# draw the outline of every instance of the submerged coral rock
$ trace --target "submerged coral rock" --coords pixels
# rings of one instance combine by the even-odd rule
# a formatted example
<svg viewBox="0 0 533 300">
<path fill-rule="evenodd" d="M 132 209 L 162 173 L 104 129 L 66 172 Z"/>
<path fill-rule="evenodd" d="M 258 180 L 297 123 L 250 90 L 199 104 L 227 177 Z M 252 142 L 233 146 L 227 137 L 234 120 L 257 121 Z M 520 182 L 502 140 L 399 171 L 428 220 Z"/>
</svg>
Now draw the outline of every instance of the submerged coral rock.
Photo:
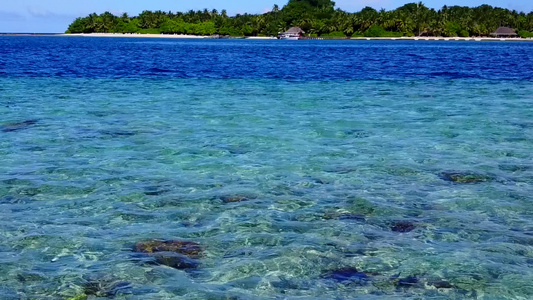
<svg viewBox="0 0 533 300">
<path fill-rule="evenodd" d="M 184 255 L 191 258 L 196 258 L 200 256 L 202 252 L 202 247 L 197 243 L 189 241 L 169 240 L 152 240 L 150 241 L 145 241 L 136 243 L 134 247 L 135 252 L 147 253 L 168 252 L 172 252 Z"/>
<path fill-rule="evenodd" d="M 173 252 L 160 252 L 153 254 L 153 256 L 158 264 L 165 265 L 173 268 L 180 269 L 191 269 L 196 268 L 200 265 L 198 261 L 189 257 L 185 255 Z"/>
<path fill-rule="evenodd" d="M 416 227 L 417 226 L 413 223 L 408 221 L 399 221 L 391 224 L 391 230 L 395 232 L 400 232 L 402 233 L 409 232 L 415 229 Z"/>
<path fill-rule="evenodd" d="M 311 180 L 311 181 L 317 184 L 330 184 L 330 181 L 326 179 L 322 178 L 317 178 L 313 177 L 309 179 Z"/>
<path fill-rule="evenodd" d="M 356 213 L 368 216 L 374 214 L 378 209 L 378 207 L 368 200 L 363 198 L 357 197 L 350 197 L 348 200 L 349 206 L 349 210 Z"/>
<path fill-rule="evenodd" d="M 230 203 L 241 202 L 256 199 L 257 197 L 253 195 L 250 195 L 238 194 L 236 195 L 228 195 L 220 196 L 219 198 L 225 203 Z"/>
<path fill-rule="evenodd" d="M 350 282 L 348 281 L 363 282 L 369 280 L 369 277 L 363 272 L 358 271 L 356 268 L 347 267 L 349 268 L 344 268 L 328 272 L 323 278 L 330 279 L 340 282 Z"/>
<path fill-rule="evenodd" d="M 171 191 L 170 189 L 167 189 L 155 187 L 148 187 L 144 192 L 145 195 L 150 196 L 158 196 L 167 193 Z"/>
<path fill-rule="evenodd" d="M 346 174 L 352 173 L 357 171 L 357 168 L 353 166 L 337 165 L 339 166 L 330 166 L 325 168 L 324 171 L 329 173 Z"/>
<path fill-rule="evenodd" d="M 438 289 L 449 289 L 453 288 L 453 285 L 449 282 L 445 280 L 433 280 L 428 282 L 428 285 L 432 286 Z"/>
<path fill-rule="evenodd" d="M 37 282 L 45 280 L 45 275 L 38 272 L 32 271 L 24 271 L 16 275 L 16 279 L 21 282 Z M 0 202 L 1 204 L 1 200 Z"/>
<path fill-rule="evenodd" d="M 119 281 L 112 280 L 108 278 L 104 278 L 96 280 L 90 280 L 85 283 L 84 288 L 84 293 L 76 297 L 88 296 L 105 297 L 113 297 L 119 294 L 127 294 L 129 289 L 131 289 L 131 284 L 127 282 Z M 84 299 L 83 297 L 79 299 Z"/>
<path fill-rule="evenodd" d="M 1 126 L 3 132 L 12 132 L 25 129 L 37 123 L 37 120 L 27 120 L 22 122 L 3 124 L 5 125 Z"/>
<path fill-rule="evenodd" d="M 419 279 L 417 277 L 413 276 L 409 276 L 404 278 L 400 278 L 399 275 L 394 275 L 396 276 L 392 276 L 391 279 L 395 285 L 399 288 L 407 288 L 412 287 L 418 284 L 419 283 Z"/>
<path fill-rule="evenodd" d="M 465 184 L 470 183 L 478 183 L 485 182 L 491 179 L 490 178 L 490 177 L 485 175 L 473 173 L 465 172 L 467 173 L 453 172 L 444 172 L 440 174 L 439 173 L 439 177 L 444 180 L 449 181 L 456 183 L 461 183 Z"/>
<path fill-rule="evenodd" d="M 414 276 L 408 276 L 405 278 L 401 278 L 396 282 L 396 286 L 401 287 L 408 288 L 413 286 L 417 284 L 419 279 Z"/>
<path fill-rule="evenodd" d="M 135 132 L 120 130 L 102 130 L 98 132 L 104 136 L 117 137 L 121 137 L 126 136 L 126 137 L 130 136 L 134 136 L 136 134 Z"/>
<path fill-rule="evenodd" d="M 134 252 L 143 253 L 153 258 L 156 263 L 178 269 L 184 269 L 197 268 L 200 264 L 196 259 L 200 257 L 203 250 L 201 246 L 197 243 L 189 241 L 183 241 L 173 240 L 169 241 L 159 240 L 150 240 L 152 241 L 137 242 L 134 247 Z"/>
<path fill-rule="evenodd" d="M 400 279 L 399 280 L 397 284 L 399 286 L 409 287 L 414 285 L 418 283 L 418 278 L 417 278 L 413 276 L 408 276 L 408 277 Z"/>
</svg>

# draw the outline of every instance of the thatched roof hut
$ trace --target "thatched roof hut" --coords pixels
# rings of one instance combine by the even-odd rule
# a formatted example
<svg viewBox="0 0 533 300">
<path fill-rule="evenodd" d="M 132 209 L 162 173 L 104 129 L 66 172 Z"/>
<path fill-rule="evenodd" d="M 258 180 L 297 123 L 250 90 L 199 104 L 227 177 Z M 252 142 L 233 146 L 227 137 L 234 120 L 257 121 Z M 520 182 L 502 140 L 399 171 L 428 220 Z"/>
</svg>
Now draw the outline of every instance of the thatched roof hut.
<svg viewBox="0 0 533 300">
<path fill-rule="evenodd" d="M 278 38 L 283 39 L 288 39 L 295 40 L 299 39 L 304 36 L 305 33 L 301 28 L 297 27 L 291 27 L 288 31 L 279 33 L 279 34 Z"/>
<path fill-rule="evenodd" d="M 492 36 L 503 38 L 512 37 L 517 37 L 518 35 L 512 28 L 506 27 L 499 27 L 495 32 L 491 33 L 491 37 Z"/>
<path fill-rule="evenodd" d="M 291 27 L 290 29 L 285 32 L 285 33 L 294 34 L 305 34 L 305 32 L 299 27 Z"/>
</svg>

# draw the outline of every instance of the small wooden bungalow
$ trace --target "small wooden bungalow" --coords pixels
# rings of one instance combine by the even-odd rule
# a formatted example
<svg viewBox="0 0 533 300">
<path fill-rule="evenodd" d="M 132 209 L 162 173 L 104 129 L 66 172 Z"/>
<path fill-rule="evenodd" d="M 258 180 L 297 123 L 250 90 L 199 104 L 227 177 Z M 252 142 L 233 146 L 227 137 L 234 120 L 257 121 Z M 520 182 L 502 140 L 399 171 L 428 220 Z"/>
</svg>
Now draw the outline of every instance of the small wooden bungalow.
<svg viewBox="0 0 533 300">
<path fill-rule="evenodd" d="M 491 36 L 499 38 L 513 38 L 518 36 L 518 35 L 512 28 L 506 27 L 499 27 L 495 32 L 491 33 Z"/>
<path fill-rule="evenodd" d="M 290 29 L 285 32 L 283 32 L 279 33 L 279 39 L 286 39 L 293 40 L 297 40 L 303 37 L 305 33 L 301 28 L 297 27 L 291 27 Z"/>
</svg>

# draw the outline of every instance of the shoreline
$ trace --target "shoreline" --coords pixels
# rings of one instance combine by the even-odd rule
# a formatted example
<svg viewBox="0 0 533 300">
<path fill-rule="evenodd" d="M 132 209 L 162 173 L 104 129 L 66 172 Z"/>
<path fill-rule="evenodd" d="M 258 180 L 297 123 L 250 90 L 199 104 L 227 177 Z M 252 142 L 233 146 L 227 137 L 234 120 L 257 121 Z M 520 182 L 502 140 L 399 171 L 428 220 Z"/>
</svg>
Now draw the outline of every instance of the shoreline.
<svg viewBox="0 0 533 300">
<path fill-rule="evenodd" d="M 483 42 L 492 41 L 499 41 L 522 42 L 533 42 L 533 39 L 529 38 L 504 38 L 482 37 L 354 37 L 344 40 L 391 40 L 395 41 L 398 40 L 427 41 L 479 41 Z M 310 38 L 313 39 L 324 39 L 319 37 L 320 38 Z"/>
<path fill-rule="evenodd" d="M 107 38 L 153 38 L 176 39 L 236 39 L 259 40 L 277 40 L 277 37 L 261 37 L 257 36 L 243 37 L 231 37 L 209 36 L 204 36 L 177 34 L 141 34 L 135 33 L 131 34 L 125 33 L 100 33 L 78 34 L 63 34 L 13 33 L 2 33 L 0 36 L 53 37 L 72 37 Z M 374 40 L 393 41 L 474 41 L 487 42 L 494 41 L 523 42 L 533 42 L 533 38 L 503 38 L 481 37 L 363 37 L 341 38 L 315 37 L 305 37 L 300 40 L 333 40 L 370 41 Z"/>
<path fill-rule="evenodd" d="M 272 37 L 255 37 L 257 36 L 249 37 L 232 37 L 210 36 L 189 35 L 181 34 L 150 34 L 128 33 L 91 33 L 87 34 L 58 34 L 53 36 L 74 37 L 97 37 L 120 38 L 155 38 L 178 39 L 244 39 L 267 40 L 272 40 L 278 38 Z"/>
</svg>

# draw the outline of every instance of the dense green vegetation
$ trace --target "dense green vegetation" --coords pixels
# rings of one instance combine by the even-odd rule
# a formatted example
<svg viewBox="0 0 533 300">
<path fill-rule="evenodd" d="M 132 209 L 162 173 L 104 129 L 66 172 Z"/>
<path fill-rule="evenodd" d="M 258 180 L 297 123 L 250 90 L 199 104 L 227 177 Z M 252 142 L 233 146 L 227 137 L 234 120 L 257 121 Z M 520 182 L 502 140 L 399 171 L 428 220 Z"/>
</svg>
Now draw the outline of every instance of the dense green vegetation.
<svg viewBox="0 0 533 300">
<path fill-rule="evenodd" d="M 518 35 L 523 38 L 533 38 L 533 32 L 529 32 L 524 30 L 522 30 L 518 32 Z"/>
<path fill-rule="evenodd" d="M 515 29 L 523 37 L 531 37 L 533 30 L 533 12 L 527 13 L 484 5 L 474 8 L 459 6 L 444 6 L 439 10 L 431 9 L 421 3 L 410 3 L 391 11 L 382 10 L 378 11 L 368 6 L 357 13 L 350 13 L 334 8 L 335 2 L 328 0 L 290 0 L 281 10 L 276 4 L 271 11 L 262 15 L 240 14 L 231 17 L 224 11 L 210 10 L 182 12 L 145 11 L 137 16 L 131 17 L 126 14 L 115 16 L 108 12 L 99 15 L 95 13 L 83 18 L 77 18 L 69 27 L 66 33 L 157 33 L 203 35 L 211 35 L 215 34 L 235 36 L 274 36 L 292 26 L 301 27 L 308 35 L 317 36 L 343 37 L 350 36 L 376 36 L 380 37 L 429 35 L 436 36 L 487 36 L 500 26 L 507 26 Z"/>
</svg>

